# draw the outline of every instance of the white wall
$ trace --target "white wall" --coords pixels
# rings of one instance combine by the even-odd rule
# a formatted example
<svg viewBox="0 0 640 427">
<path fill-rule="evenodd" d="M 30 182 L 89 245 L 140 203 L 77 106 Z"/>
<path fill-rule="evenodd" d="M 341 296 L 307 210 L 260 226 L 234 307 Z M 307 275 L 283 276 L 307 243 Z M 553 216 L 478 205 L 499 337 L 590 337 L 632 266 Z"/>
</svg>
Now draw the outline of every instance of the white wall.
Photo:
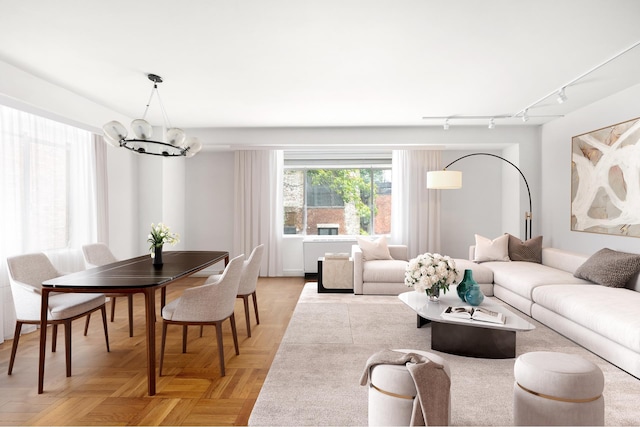
<svg viewBox="0 0 640 427">
<path fill-rule="evenodd" d="M 542 204 L 545 210 L 542 225 L 543 243 L 547 246 L 552 246 L 582 253 L 591 254 L 604 247 L 631 252 L 640 252 L 640 240 L 635 238 L 574 231 L 570 230 L 571 200 L 571 137 L 636 118 L 640 115 L 640 84 L 631 88 L 613 95 L 545 125 L 542 129 L 542 147 L 541 151 L 543 172 L 542 177 Z"/>
</svg>

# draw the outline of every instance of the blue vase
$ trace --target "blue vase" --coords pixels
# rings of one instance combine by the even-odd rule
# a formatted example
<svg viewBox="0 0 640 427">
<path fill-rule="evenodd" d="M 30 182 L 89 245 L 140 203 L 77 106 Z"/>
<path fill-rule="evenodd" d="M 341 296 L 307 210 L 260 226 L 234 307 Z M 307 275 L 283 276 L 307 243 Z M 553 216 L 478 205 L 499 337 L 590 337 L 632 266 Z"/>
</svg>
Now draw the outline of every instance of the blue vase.
<svg viewBox="0 0 640 427">
<path fill-rule="evenodd" d="M 457 293 L 459 297 L 462 301 L 466 301 L 466 292 L 472 285 L 477 283 L 473 278 L 471 269 L 465 269 L 463 278 L 456 288 Z"/>
<path fill-rule="evenodd" d="M 481 290 L 478 284 L 474 282 L 467 290 L 465 294 L 465 299 L 467 303 L 473 306 L 477 306 L 481 304 L 484 299 L 484 295 Z"/>
</svg>

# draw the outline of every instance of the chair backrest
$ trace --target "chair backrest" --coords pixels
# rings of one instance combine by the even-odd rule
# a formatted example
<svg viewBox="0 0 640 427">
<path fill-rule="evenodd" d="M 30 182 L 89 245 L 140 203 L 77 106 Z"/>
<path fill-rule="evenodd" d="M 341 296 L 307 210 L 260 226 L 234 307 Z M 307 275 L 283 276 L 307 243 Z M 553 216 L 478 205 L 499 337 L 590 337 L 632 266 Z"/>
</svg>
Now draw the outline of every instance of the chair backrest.
<svg viewBox="0 0 640 427">
<path fill-rule="evenodd" d="M 244 262 L 238 291 L 238 295 L 247 295 L 252 293 L 255 291 L 260 270 L 264 249 L 264 245 L 262 244 L 254 248 L 249 258 Z"/>
<path fill-rule="evenodd" d="M 189 321 L 213 321 L 225 319 L 233 313 L 241 274 L 244 260 L 244 254 L 232 259 L 220 276 L 212 276 L 202 285 L 197 287 L 185 289 L 176 308 L 172 318 L 174 320 Z"/>
<path fill-rule="evenodd" d="M 87 244 L 82 247 L 84 258 L 88 268 L 99 266 L 112 263 L 118 261 L 112 253 L 107 245 L 103 243 L 95 243 L 93 244 Z"/>
<path fill-rule="evenodd" d="M 17 281 L 32 287 L 39 292 L 42 286 L 42 282 L 62 275 L 53 265 L 44 253 L 33 253 L 15 256 L 7 258 L 7 265 L 10 278 L 13 281 Z"/>
</svg>

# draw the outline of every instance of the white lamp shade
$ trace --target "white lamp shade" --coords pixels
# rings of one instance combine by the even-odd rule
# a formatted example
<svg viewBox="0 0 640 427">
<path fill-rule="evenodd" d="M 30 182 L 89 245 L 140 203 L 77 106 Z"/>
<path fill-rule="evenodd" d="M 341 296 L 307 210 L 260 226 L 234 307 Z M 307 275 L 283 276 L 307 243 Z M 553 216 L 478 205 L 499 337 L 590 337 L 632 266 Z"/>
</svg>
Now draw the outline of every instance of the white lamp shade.
<svg viewBox="0 0 640 427">
<path fill-rule="evenodd" d="M 454 171 L 442 170 L 440 171 L 429 171 L 427 174 L 427 188 L 432 189 L 458 189 L 462 187 L 462 171 Z"/>
<path fill-rule="evenodd" d="M 112 139 L 110 140 L 119 141 L 127 137 L 127 130 L 120 122 L 116 121 L 110 121 L 103 126 L 103 130 L 106 137 Z M 119 146 L 119 142 L 118 144 L 115 146 Z"/>
<path fill-rule="evenodd" d="M 137 119 L 132 121 L 131 126 L 132 131 L 137 139 L 142 140 L 147 140 L 151 138 L 152 132 L 152 127 L 146 120 L 142 119 Z"/>
<path fill-rule="evenodd" d="M 169 128 L 166 133 L 166 138 L 167 142 L 178 147 L 183 147 L 185 142 L 186 137 L 184 131 L 179 128 Z"/>
<path fill-rule="evenodd" d="M 188 150 L 186 154 L 187 157 L 191 157 L 201 150 L 202 148 L 202 144 L 198 139 L 194 137 L 191 137 L 187 139 L 186 147 Z"/>
</svg>

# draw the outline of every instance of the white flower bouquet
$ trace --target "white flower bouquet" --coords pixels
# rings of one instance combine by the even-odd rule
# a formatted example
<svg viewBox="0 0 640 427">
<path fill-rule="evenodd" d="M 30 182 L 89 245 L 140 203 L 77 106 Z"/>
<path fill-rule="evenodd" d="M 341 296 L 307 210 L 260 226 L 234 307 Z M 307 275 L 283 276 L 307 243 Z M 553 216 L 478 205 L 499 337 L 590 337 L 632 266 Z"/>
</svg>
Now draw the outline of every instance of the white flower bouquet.
<svg viewBox="0 0 640 427">
<path fill-rule="evenodd" d="M 438 296 L 441 288 L 444 293 L 449 290 L 449 286 L 455 283 L 458 273 L 454 260 L 448 256 L 444 256 L 439 254 L 425 253 L 409 261 L 405 274 L 405 284 L 410 287 L 413 287 L 416 292 L 425 292 L 430 296 Z"/>
<path fill-rule="evenodd" d="M 150 253 L 153 255 L 156 247 L 160 247 L 165 244 L 169 244 L 174 245 L 179 242 L 179 235 L 176 233 L 171 233 L 169 227 L 160 222 L 155 226 L 152 222 L 151 227 L 151 231 L 148 237 L 148 241 L 150 244 Z"/>
</svg>

